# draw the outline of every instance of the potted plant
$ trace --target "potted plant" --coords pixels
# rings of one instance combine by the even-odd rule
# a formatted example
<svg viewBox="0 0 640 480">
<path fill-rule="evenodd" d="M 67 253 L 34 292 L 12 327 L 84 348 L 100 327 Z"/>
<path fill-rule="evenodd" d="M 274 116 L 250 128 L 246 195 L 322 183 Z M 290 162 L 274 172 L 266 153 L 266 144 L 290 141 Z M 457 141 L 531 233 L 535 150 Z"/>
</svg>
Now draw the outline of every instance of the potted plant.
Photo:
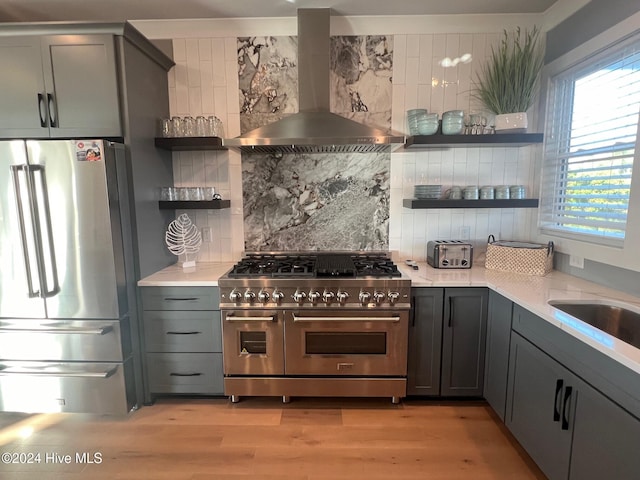
<svg viewBox="0 0 640 480">
<path fill-rule="evenodd" d="M 477 86 L 474 95 L 491 111 L 496 114 L 495 123 L 495 130 L 519 132 L 526 131 L 527 125 L 527 116 L 526 111 L 531 107 L 537 90 L 543 62 L 544 48 L 539 43 L 539 30 L 536 26 L 531 30 L 522 30 L 518 27 L 515 31 L 510 33 L 505 30 L 500 46 L 496 49 L 492 48 L 492 54 L 488 61 L 482 68 L 477 78 Z"/>
</svg>

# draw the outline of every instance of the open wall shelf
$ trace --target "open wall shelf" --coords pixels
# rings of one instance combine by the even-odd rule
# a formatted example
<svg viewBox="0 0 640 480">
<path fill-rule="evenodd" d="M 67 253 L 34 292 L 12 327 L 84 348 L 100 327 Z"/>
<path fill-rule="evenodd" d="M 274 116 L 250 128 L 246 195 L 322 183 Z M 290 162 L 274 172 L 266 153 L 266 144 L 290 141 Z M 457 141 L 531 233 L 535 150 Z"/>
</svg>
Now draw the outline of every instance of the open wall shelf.
<svg viewBox="0 0 640 480">
<path fill-rule="evenodd" d="M 219 137 L 155 137 L 155 143 L 156 147 L 172 151 L 194 151 L 217 150 L 227 150 L 227 148 L 222 145 L 222 139 Z"/>
<path fill-rule="evenodd" d="M 456 208 L 537 208 L 539 203 L 538 199 L 498 199 L 486 200 L 482 199 L 476 200 L 468 200 L 430 199 L 417 199 L 403 199 L 403 205 L 405 208 L 416 209 L 433 209 Z"/>
<path fill-rule="evenodd" d="M 445 135 L 441 134 L 429 135 L 419 135 L 407 137 L 404 148 L 409 149 L 432 148 L 477 147 L 518 147 L 543 142 L 543 133 L 495 133 L 497 134 L 475 135 Z"/>
<path fill-rule="evenodd" d="M 159 209 L 174 209 L 172 210 L 181 209 L 225 209 L 230 207 L 230 200 L 206 200 L 204 201 L 159 201 Z"/>
</svg>

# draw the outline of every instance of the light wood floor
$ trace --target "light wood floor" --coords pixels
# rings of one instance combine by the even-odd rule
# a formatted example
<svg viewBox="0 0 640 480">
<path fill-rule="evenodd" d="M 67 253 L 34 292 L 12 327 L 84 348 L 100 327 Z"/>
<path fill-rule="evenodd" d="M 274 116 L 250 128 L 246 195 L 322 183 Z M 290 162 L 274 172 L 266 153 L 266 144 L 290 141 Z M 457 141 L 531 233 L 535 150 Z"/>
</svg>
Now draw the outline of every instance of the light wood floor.
<svg viewBox="0 0 640 480">
<path fill-rule="evenodd" d="M 76 415 L 34 415 L 0 414 L 0 452 L 40 455 L 40 464 L 0 464 L 0 479 L 5 480 L 147 480 L 250 480 L 317 480 L 498 479 L 512 480 L 545 478 L 484 402 L 438 402 L 410 400 L 394 406 L 388 399 L 315 399 L 293 398 L 290 404 L 282 404 L 278 398 L 247 398 L 235 405 L 224 399 L 161 399 L 153 406 L 145 407 L 123 420 L 117 420 Z M 88 464 L 76 463 L 76 453 L 101 454 L 101 463 Z M 53 464 L 50 458 L 71 455 L 70 464 Z M 25 438 L 15 436 L 31 426 L 35 432 Z"/>
</svg>

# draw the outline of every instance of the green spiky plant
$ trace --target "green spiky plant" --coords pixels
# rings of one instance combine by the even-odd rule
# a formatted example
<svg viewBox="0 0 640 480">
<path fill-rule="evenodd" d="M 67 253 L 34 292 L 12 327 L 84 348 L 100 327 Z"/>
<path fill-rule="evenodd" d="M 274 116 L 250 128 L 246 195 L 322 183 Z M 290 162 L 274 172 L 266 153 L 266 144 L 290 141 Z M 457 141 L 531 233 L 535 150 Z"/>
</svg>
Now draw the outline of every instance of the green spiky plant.
<svg viewBox="0 0 640 480">
<path fill-rule="evenodd" d="M 537 89 L 544 58 L 544 48 L 539 42 L 539 29 L 535 26 L 531 31 L 527 30 L 522 31 L 518 26 L 515 32 L 510 33 L 505 30 L 500 46 L 496 49 L 492 48 L 492 53 L 490 59 L 482 68 L 477 78 L 477 85 L 474 95 L 490 110 L 496 114 L 526 112 L 532 105 Z"/>
</svg>

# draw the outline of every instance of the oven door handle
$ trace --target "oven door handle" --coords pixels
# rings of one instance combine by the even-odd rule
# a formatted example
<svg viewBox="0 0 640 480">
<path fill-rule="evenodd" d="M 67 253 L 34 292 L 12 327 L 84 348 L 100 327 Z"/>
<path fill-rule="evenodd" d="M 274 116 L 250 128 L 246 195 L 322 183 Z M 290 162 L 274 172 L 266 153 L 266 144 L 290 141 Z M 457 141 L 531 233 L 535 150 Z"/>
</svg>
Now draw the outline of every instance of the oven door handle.
<svg viewBox="0 0 640 480">
<path fill-rule="evenodd" d="M 375 316 L 305 316 L 301 317 L 294 314 L 292 314 L 294 322 L 301 322 L 324 321 L 350 321 L 348 322 L 356 321 L 367 322 L 371 321 L 388 322 L 400 322 L 400 316 L 379 317 Z"/>
<path fill-rule="evenodd" d="M 231 314 L 227 314 L 225 318 L 226 321 L 235 322 L 274 322 L 276 318 L 276 315 L 264 316 L 238 316 Z"/>
</svg>

